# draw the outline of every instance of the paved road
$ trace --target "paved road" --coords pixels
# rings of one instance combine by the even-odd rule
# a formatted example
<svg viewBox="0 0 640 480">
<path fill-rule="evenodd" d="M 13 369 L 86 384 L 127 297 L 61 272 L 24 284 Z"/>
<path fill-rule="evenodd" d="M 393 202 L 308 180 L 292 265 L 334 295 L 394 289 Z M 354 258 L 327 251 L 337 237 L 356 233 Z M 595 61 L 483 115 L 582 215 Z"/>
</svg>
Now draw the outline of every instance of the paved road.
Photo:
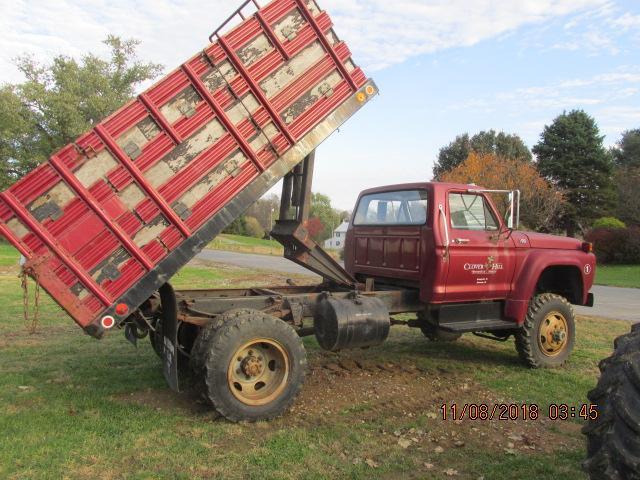
<svg viewBox="0 0 640 480">
<path fill-rule="evenodd" d="M 314 276 L 310 271 L 282 257 L 251 254 L 213 250 L 204 250 L 196 257 L 200 259 L 252 269 L 276 271 L 289 274 L 298 274 Z"/>
<path fill-rule="evenodd" d="M 595 296 L 595 304 L 593 308 L 583 307 L 576 307 L 576 312 L 585 315 L 626 320 L 636 323 L 640 322 L 640 289 L 623 288 L 600 286 L 595 286 L 591 289 Z"/>
<path fill-rule="evenodd" d="M 592 290 L 595 296 L 595 304 L 594 308 L 582 307 L 575 307 L 578 314 L 625 320 L 640 322 L 640 289 L 633 289 L 599 286 L 595 286 Z M 288 260 L 281 257 L 239 253 L 213 250 L 205 250 L 197 257 L 202 259 L 222 263 L 253 269 L 278 271 L 287 274 L 293 274 L 312 275 L 309 271 Z"/>
</svg>

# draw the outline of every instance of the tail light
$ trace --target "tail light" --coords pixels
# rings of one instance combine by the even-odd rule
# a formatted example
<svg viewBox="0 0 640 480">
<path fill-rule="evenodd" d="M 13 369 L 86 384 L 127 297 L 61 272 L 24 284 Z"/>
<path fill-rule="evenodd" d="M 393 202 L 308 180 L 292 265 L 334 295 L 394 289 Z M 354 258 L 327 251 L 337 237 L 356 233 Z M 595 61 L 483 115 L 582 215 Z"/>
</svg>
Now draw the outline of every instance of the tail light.
<svg viewBox="0 0 640 480">
<path fill-rule="evenodd" d="M 110 317 L 109 315 L 102 318 L 101 323 L 102 327 L 108 330 L 112 328 L 115 324 L 115 320 L 111 315 Z"/>
<path fill-rule="evenodd" d="M 593 253 L 593 243 L 587 242 L 583 242 L 581 248 L 585 253 Z"/>
</svg>

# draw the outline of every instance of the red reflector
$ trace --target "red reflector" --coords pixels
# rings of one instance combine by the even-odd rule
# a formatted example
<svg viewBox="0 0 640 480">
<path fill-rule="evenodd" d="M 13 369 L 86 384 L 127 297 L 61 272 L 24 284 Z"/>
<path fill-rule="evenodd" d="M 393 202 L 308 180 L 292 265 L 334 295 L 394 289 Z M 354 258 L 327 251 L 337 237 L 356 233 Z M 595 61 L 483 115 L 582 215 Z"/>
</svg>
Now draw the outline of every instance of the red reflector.
<svg viewBox="0 0 640 480">
<path fill-rule="evenodd" d="M 101 325 L 106 329 L 111 329 L 115 324 L 115 319 L 111 316 L 104 316 L 101 321 Z"/>
<path fill-rule="evenodd" d="M 129 312 L 129 308 L 126 304 L 122 303 L 119 303 L 115 308 L 115 313 L 120 316 L 124 316 L 125 315 Z"/>
<path fill-rule="evenodd" d="M 592 253 L 593 251 L 593 244 L 589 242 L 583 242 L 582 245 L 582 250 L 586 253 Z"/>
</svg>

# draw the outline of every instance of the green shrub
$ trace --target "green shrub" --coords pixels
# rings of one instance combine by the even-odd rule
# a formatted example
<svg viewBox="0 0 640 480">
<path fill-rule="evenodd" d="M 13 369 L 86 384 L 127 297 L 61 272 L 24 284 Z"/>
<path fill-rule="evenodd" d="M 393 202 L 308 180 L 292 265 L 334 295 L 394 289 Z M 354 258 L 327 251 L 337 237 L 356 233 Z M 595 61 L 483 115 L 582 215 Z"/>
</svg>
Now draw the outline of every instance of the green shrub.
<svg viewBox="0 0 640 480">
<path fill-rule="evenodd" d="M 608 229 L 622 229 L 626 228 L 626 224 L 620 220 L 614 217 L 604 217 L 597 219 L 594 223 L 592 227 L 594 229 L 601 229 L 599 228 Z"/>
<path fill-rule="evenodd" d="M 222 233 L 226 234 L 247 236 L 246 220 L 244 216 L 241 216 L 225 228 Z"/>
<path fill-rule="evenodd" d="M 261 239 L 264 237 L 265 233 L 264 229 L 261 226 L 259 222 L 255 217 L 247 216 L 245 219 L 245 225 L 246 235 L 255 238 Z"/>
</svg>

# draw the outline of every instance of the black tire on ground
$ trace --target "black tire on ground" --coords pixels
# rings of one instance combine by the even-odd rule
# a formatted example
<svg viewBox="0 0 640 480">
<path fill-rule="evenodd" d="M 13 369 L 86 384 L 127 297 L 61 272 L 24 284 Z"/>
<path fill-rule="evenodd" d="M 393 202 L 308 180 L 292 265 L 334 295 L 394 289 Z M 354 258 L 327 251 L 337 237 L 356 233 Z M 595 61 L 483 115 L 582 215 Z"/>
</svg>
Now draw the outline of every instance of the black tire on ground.
<svg viewBox="0 0 640 480">
<path fill-rule="evenodd" d="M 530 302 L 524 324 L 517 332 L 515 336 L 516 349 L 521 359 L 531 368 L 554 368 L 562 366 L 568 359 L 575 345 L 575 316 L 572 306 L 565 298 L 555 294 L 546 293 L 535 296 Z M 557 333 L 558 337 L 552 342 L 548 341 L 549 336 L 543 333 L 552 331 Z M 563 327 L 552 329 L 554 324 L 561 325 Z"/>
<path fill-rule="evenodd" d="M 152 347 L 157 356 L 162 360 L 164 354 L 163 349 L 164 337 L 162 327 L 162 318 L 158 317 L 152 324 L 154 331 L 149 331 L 149 339 Z M 195 344 L 196 336 L 196 332 L 195 327 L 189 324 L 179 323 L 179 334 L 178 338 L 181 346 L 185 348 L 188 351 L 191 345 Z M 190 364 L 189 356 L 179 351 L 180 358 L 179 363 L 181 370 Z"/>
<path fill-rule="evenodd" d="M 597 405 L 598 416 L 595 420 L 591 420 L 584 426 L 582 431 L 587 437 L 587 459 L 582 465 L 592 480 L 640 480 L 640 324 L 634 326 L 631 333 L 616 339 L 614 354 L 600 363 L 601 376 L 596 388 L 589 392 L 588 397 L 592 404 Z"/>
<path fill-rule="evenodd" d="M 253 311 L 248 309 L 234 309 L 226 312 L 218 316 L 204 327 L 201 328 L 197 336 L 192 349 L 189 363 L 193 376 L 196 381 L 196 387 L 206 398 L 205 367 L 210 352 L 209 343 L 213 335 L 218 328 L 227 322 Z"/>
<path fill-rule="evenodd" d="M 160 318 L 156 318 L 152 325 L 155 331 L 149 331 L 149 339 L 152 347 L 157 356 L 162 360 L 163 354 L 163 346 L 162 321 Z"/>
<path fill-rule="evenodd" d="M 436 342 L 453 342 L 458 340 L 463 335 L 460 333 L 450 332 L 440 329 L 429 321 L 429 312 L 418 312 L 417 318 L 420 323 L 420 329 L 424 336 L 430 340 Z"/>
<path fill-rule="evenodd" d="M 207 343 L 207 352 L 204 356 L 204 377 L 207 397 L 218 413 L 232 422 L 268 420 L 281 415 L 289 408 L 300 391 L 303 383 L 306 371 L 306 353 L 301 339 L 293 328 L 281 320 L 261 312 L 243 310 L 214 329 Z M 240 380 L 236 379 L 236 375 L 243 376 Z M 241 383 L 246 378 L 247 384 Z"/>
</svg>

